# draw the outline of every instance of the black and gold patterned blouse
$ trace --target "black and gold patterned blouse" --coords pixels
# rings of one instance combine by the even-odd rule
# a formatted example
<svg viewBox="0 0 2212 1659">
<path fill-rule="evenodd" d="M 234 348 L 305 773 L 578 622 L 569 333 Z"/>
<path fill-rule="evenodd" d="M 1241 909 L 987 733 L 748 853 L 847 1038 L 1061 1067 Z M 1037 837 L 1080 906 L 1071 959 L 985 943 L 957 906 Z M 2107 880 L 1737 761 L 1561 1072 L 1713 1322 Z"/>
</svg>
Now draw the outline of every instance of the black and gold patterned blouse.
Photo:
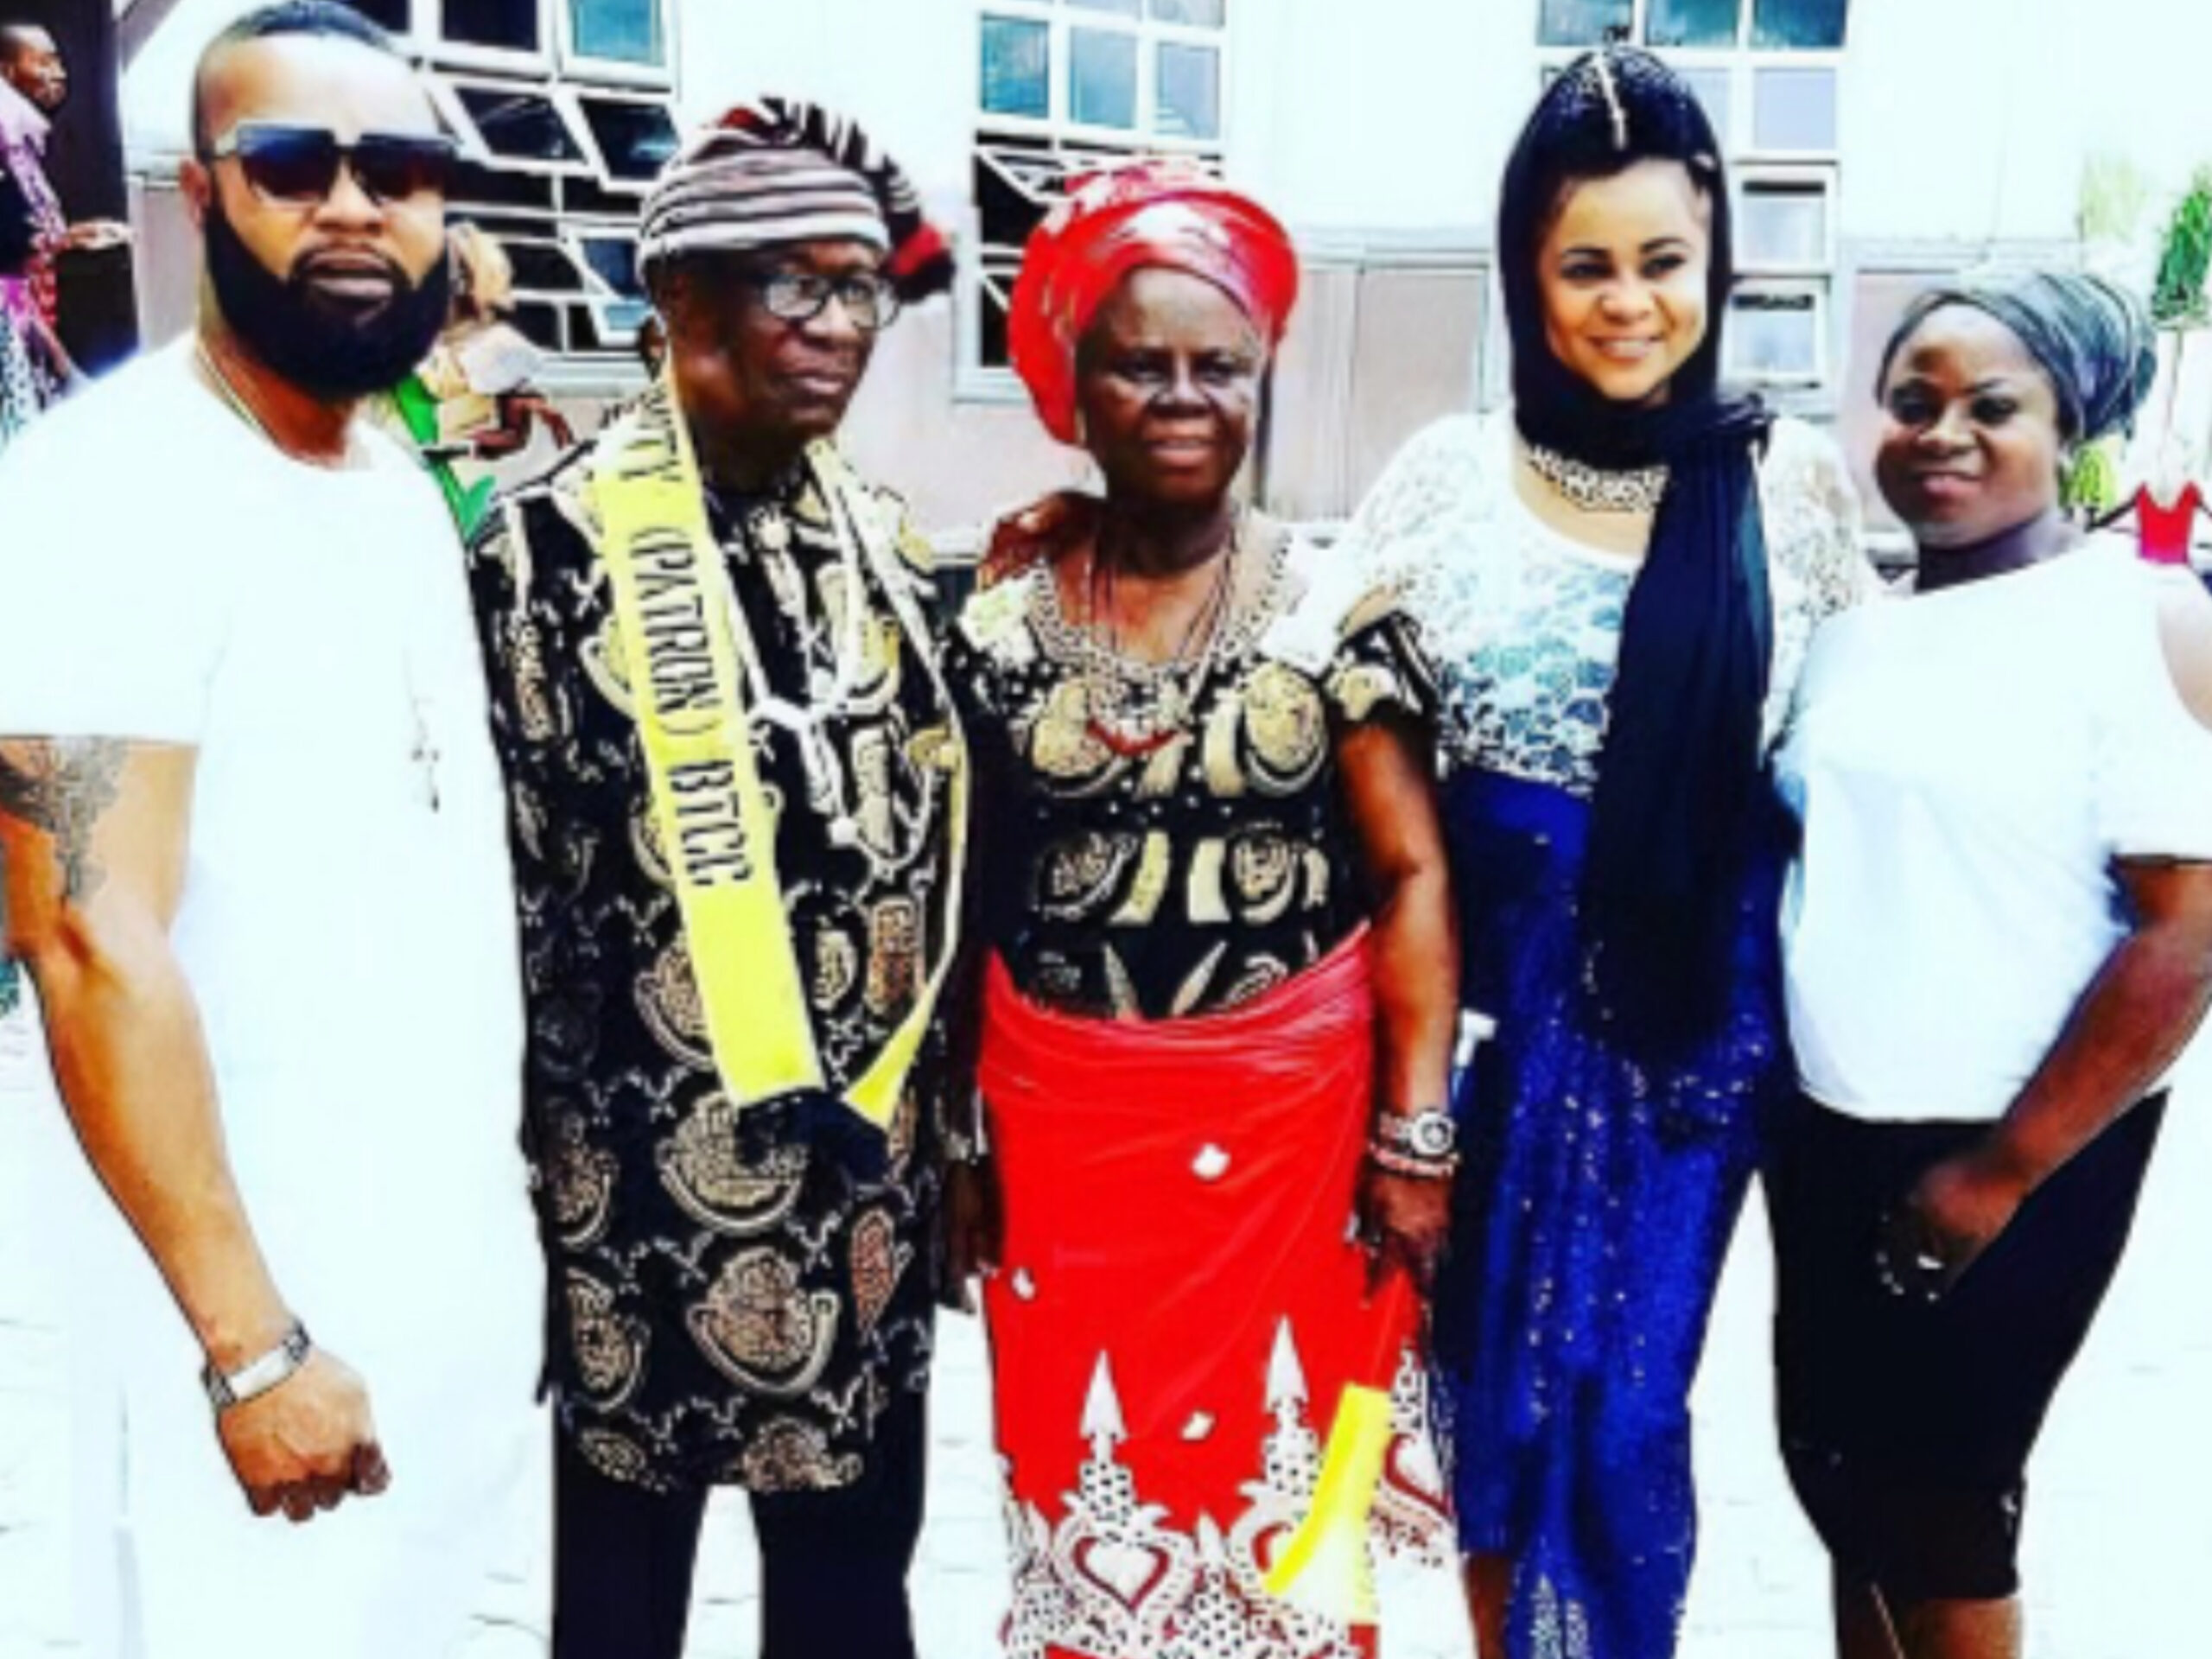
<svg viewBox="0 0 2212 1659">
<path fill-rule="evenodd" d="M 1192 690 L 1187 722 L 1163 746 L 1142 754 L 1103 741 L 1088 719 L 1093 664 L 1061 612 L 1050 566 L 1039 563 L 984 588 L 966 604 L 947 649 L 947 671 L 976 764 L 976 944 L 1001 955 L 1018 988 L 1039 1002 L 1090 1017 L 1152 1018 L 1198 1014 L 1234 1006 L 1275 986 L 1324 957 L 1367 916 L 1370 902 L 1336 760 L 1336 737 L 1387 709 L 1425 721 L 1431 699 L 1411 624 L 1393 610 L 1363 607 L 1353 627 L 1310 672 L 1271 648 L 1270 630 L 1299 598 L 1303 582 L 1294 567 L 1287 535 L 1261 525 L 1240 556 L 1268 562 L 1243 584 L 1247 596 L 1224 622 L 1211 663 Z M 1300 548 L 1294 564 L 1328 555 Z"/>
<path fill-rule="evenodd" d="M 844 1485 L 857 1477 L 892 1391 L 924 1389 L 930 1360 L 936 1128 L 921 1102 L 937 1061 L 925 1057 L 891 1135 L 887 1168 L 873 1168 L 786 1114 L 764 1145 L 752 1114 L 742 1135 L 721 1093 L 658 829 L 579 457 L 512 499 L 472 551 L 472 576 L 509 798 L 529 1025 L 526 1128 L 549 1263 L 548 1371 L 563 1428 L 602 1472 L 655 1489 L 723 1482 L 774 1491 Z M 762 781 L 778 813 L 777 854 L 825 1072 L 842 1089 L 908 1012 L 939 947 L 940 890 L 950 877 L 947 775 L 937 760 L 952 737 L 948 711 L 867 561 L 859 596 L 810 467 L 804 462 L 757 500 L 710 500 L 710 517 L 773 696 L 805 707 L 832 678 L 848 605 L 867 605 L 862 666 L 810 765 L 791 728 L 754 725 Z M 899 576 L 926 598 L 926 550 L 906 536 Z M 845 1111 L 824 1096 L 819 1122 Z"/>
</svg>

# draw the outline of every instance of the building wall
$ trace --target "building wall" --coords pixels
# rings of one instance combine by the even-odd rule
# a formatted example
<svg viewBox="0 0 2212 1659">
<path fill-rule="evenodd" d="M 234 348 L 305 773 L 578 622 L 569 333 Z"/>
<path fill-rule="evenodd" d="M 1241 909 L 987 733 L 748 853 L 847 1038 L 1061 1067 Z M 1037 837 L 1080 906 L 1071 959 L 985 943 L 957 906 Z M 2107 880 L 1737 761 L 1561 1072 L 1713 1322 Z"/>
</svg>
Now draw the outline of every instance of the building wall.
<svg viewBox="0 0 2212 1659">
<path fill-rule="evenodd" d="M 1234 0 L 1225 169 L 1292 224 L 1308 262 L 1306 296 L 1277 371 L 1267 451 L 1255 469 L 1272 506 L 1294 517 L 1326 518 L 1348 512 L 1402 438 L 1438 414 L 1495 400 L 1504 386 L 1491 249 L 1497 175 L 1539 85 L 1535 0 Z M 2159 190 L 2177 186 L 2193 159 L 2212 160 L 2212 122 L 2200 84 L 2212 62 L 2212 8 L 2183 0 L 1853 0 L 1840 92 L 1840 200 L 1828 390 L 1806 404 L 1863 459 L 1871 425 L 1870 360 L 1897 310 L 1930 274 L 1991 260 L 2073 257 L 2083 159 L 2099 149 L 2133 156 Z M 978 232 L 969 196 L 976 103 L 976 0 L 810 0 L 800 6 L 677 0 L 679 109 L 696 121 L 757 90 L 799 93 L 857 114 L 910 170 L 933 215 L 974 245 Z M 1084 461 L 1045 437 L 1015 387 L 962 372 L 962 321 L 951 303 L 912 312 L 884 338 L 848 433 L 868 467 L 906 491 L 923 524 L 961 541 L 1007 506 L 1084 476 Z M 191 276 L 175 251 L 188 245 L 158 176 L 182 146 L 186 79 L 195 48 L 245 0 L 186 0 L 129 76 L 124 117 L 136 163 L 156 187 L 138 192 L 154 281 L 141 310 L 156 338 L 187 315 Z M 617 389 L 586 382 L 580 407 Z"/>
</svg>

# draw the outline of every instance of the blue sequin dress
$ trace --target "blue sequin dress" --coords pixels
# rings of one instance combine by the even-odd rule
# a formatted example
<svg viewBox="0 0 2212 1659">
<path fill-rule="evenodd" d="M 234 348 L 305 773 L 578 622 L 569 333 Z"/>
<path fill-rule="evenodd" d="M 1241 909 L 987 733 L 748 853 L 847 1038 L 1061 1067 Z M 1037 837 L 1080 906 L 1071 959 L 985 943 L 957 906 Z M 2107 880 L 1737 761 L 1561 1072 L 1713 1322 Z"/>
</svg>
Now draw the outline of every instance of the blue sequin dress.
<svg viewBox="0 0 2212 1659">
<path fill-rule="evenodd" d="M 1455 1102 L 1467 1148 L 1450 1259 L 1436 1294 L 1436 1396 L 1452 1462 L 1462 1550 L 1512 1562 L 1508 1650 L 1513 1659 L 1664 1659 L 1675 1647 L 1695 1541 L 1688 1402 L 1719 1274 L 1757 1156 L 1761 1103 L 1784 1074 L 1775 916 L 1780 860 L 1764 853 L 1744 879 L 1736 976 L 1726 1019 L 1702 1051 L 1665 1070 L 1642 1068 L 1608 1040 L 1580 936 L 1576 893 L 1633 563 L 1572 542 L 1544 525 L 1513 493 L 1510 428 L 1454 418 L 1415 438 L 1363 509 L 1350 537 L 1352 554 L 1405 588 L 1438 670 L 1446 815 L 1465 957 L 1464 1003 L 1496 1025 L 1461 1074 Z M 1784 423 L 1762 472 L 1776 610 L 1774 731 L 1816 621 L 1868 590 L 1850 490 L 1829 448 L 1806 429 Z"/>
</svg>

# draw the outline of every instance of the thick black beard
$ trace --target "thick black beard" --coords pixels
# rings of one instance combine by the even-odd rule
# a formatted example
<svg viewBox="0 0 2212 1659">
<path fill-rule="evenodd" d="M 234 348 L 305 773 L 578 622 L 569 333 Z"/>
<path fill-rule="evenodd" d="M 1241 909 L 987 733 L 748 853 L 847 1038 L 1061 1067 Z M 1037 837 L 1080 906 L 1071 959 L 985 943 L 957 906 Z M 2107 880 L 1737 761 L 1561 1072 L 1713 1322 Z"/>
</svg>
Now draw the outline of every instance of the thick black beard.
<svg viewBox="0 0 2212 1659">
<path fill-rule="evenodd" d="M 443 256 L 419 283 L 410 285 L 402 276 L 391 302 L 366 315 L 336 309 L 323 301 L 301 271 L 280 277 L 245 245 L 219 205 L 210 202 L 206 221 L 207 269 L 219 308 L 226 323 L 255 357 L 283 378 L 323 403 L 344 403 L 391 389 L 415 370 L 428 353 L 447 322 L 451 286 L 450 264 Z"/>
</svg>

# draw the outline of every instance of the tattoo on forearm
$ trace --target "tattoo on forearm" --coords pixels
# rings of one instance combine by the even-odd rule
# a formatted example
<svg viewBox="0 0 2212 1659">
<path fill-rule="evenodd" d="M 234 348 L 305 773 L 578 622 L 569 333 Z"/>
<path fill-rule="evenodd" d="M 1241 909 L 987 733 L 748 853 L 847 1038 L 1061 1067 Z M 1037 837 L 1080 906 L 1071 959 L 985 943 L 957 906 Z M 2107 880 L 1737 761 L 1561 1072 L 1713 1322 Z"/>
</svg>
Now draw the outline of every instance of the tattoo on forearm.
<svg viewBox="0 0 2212 1659">
<path fill-rule="evenodd" d="M 92 842 L 101 818 L 118 798 L 126 745 L 114 739 L 85 739 L 0 742 L 0 810 L 49 836 L 65 902 L 78 902 L 95 893 L 105 880 L 105 871 L 92 856 Z"/>
</svg>

